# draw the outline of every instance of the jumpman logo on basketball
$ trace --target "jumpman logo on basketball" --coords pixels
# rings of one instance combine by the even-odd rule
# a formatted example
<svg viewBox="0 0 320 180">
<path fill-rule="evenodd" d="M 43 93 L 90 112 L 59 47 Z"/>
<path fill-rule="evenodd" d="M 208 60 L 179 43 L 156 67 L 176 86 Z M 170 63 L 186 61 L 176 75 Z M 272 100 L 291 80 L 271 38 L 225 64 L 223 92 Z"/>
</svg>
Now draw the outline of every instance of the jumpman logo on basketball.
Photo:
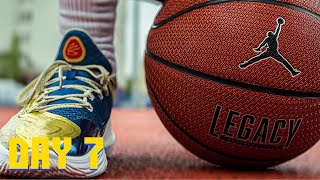
<svg viewBox="0 0 320 180">
<path fill-rule="evenodd" d="M 292 77 L 295 77 L 301 73 L 300 71 L 296 69 L 280 54 L 279 49 L 279 41 L 278 41 L 282 26 L 285 24 L 285 20 L 281 17 L 280 16 L 277 20 L 277 24 L 278 24 L 275 32 L 271 31 L 267 32 L 267 36 L 261 43 L 258 48 L 252 49 L 256 52 L 260 54 L 244 62 L 238 66 L 242 69 L 248 68 L 247 67 L 263 60 L 265 60 L 269 58 L 272 58 L 283 65 L 287 70 L 291 73 Z M 261 51 L 263 47 L 267 47 L 265 51 Z"/>
</svg>

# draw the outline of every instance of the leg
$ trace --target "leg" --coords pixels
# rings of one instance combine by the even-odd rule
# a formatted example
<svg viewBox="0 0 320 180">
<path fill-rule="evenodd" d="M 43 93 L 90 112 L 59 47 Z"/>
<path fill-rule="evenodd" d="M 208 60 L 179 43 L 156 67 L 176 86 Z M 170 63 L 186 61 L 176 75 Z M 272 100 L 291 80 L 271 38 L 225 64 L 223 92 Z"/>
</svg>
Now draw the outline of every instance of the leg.
<svg viewBox="0 0 320 180">
<path fill-rule="evenodd" d="M 244 62 L 239 65 L 241 68 L 245 68 L 253 64 L 265 59 L 266 58 L 270 56 L 268 52 L 263 52 L 263 53 L 250 59 L 249 60 Z"/>
<path fill-rule="evenodd" d="M 298 70 L 293 68 L 293 67 L 284 57 L 279 54 L 275 55 L 274 54 L 273 58 L 282 64 L 292 75 L 292 76 L 296 76 L 296 75 L 300 74 L 300 70 L 299 72 Z"/>
<path fill-rule="evenodd" d="M 117 0 L 60 0 L 60 29 L 62 34 L 64 34 L 70 29 L 75 28 L 79 28 L 84 30 L 88 32 L 92 37 L 99 48 L 105 56 L 110 62 L 113 67 L 113 72 L 116 72 L 116 64 L 114 54 L 113 39 L 114 23 L 115 21 Z"/>
</svg>

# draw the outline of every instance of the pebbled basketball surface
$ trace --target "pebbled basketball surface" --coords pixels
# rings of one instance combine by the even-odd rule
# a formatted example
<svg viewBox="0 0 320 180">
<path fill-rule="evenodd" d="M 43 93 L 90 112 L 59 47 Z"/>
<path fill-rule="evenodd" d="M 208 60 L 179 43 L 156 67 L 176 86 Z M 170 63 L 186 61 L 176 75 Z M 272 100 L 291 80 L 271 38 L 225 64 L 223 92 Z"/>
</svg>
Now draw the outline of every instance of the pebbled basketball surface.
<svg viewBox="0 0 320 180">
<path fill-rule="evenodd" d="M 113 126 L 117 136 L 116 144 L 112 154 L 111 153 L 108 169 L 99 179 L 156 179 L 180 178 L 197 179 L 205 178 L 208 179 L 229 179 L 233 178 L 242 179 L 299 179 L 320 179 L 320 164 L 319 160 L 320 152 L 320 143 L 315 146 L 305 154 L 298 158 L 283 165 L 264 171 L 240 171 L 223 169 L 212 165 L 196 157 L 187 151 L 173 139 L 164 127 L 154 111 L 150 109 L 135 110 L 119 109 L 114 109 L 112 115 Z M 7 108 L 0 108 L 0 127 L 2 127 L 8 119 L 18 111 L 17 109 Z"/>
<path fill-rule="evenodd" d="M 320 132 L 318 127 L 320 94 L 319 68 L 320 40 L 317 34 L 320 28 L 319 0 L 280 0 L 276 1 L 264 0 L 187 0 L 183 1 L 175 0 L 168 0 L 160 11 L 149 34 L 145 61 L 146 77 L 150 97 L 160 118 L 169 131 L 184 147 L 200 157 L 214 164 L 236 167 L 266 167 L 273 166 L 291 159 L 306 151 L 320 139 Z M 267 44 L 268 48 L 263 49 Z"/>
</svg>

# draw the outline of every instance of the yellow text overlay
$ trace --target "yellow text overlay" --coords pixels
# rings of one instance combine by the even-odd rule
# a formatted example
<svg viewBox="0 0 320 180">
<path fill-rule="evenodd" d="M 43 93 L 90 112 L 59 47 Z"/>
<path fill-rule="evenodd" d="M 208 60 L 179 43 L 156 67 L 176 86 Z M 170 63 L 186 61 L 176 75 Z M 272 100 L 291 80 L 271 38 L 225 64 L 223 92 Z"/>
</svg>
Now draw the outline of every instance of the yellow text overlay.
<svg viewBox="0 0 320 180">
<path fill-rule="evenodd" d="M 72 141 L 71 137 L 66 137 L 62 139 L 55 137 L 51 139 L 44 137 L 37 137 L 32 139 L 32 146 L 30 150 L 28 143 L 21 138 L 9 138 L 9 169 L 13 169 L 26 170 L 30 169 L 37 170 L 39 169 L 41 163 L 41 169 L 50 169 L 50 155 L 49 151 L 55 152 L 56 156 L 51 154 L 52 158 L 57 158 L 58 162 L 58 169 L 62 170 L 66 169 L 67 165 L 67 155 L 72 148 Z M 102 137 L 84 137 L 84 144 L 89 146 L 93 146 L 89 153 L 90 159 L 90 169 L 98 169 L 98 155 L 104 147 Z M 29 166 L 29 154 L 31 162 Z"/>
</svg>

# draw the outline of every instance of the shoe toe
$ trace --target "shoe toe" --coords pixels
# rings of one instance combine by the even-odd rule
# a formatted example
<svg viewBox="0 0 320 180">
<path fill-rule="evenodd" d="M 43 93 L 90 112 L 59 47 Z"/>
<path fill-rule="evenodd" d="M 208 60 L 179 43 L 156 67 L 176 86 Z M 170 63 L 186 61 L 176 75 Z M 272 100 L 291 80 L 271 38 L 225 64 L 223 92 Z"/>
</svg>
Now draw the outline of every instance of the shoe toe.
<svg viewBox="0 0 320 180">
<path fill-rule="evenodd" d="M 11 118 L 0 131 L 0 146 L 1 144 L 3 148 L 9 149 L 9 139 L 11 138 L 18 137 L 16 133 L 16 129 L 22 126 L 23 124 L 23 122 L 17 117 L 19 116 L 15 116 Z"/>
</svg>

